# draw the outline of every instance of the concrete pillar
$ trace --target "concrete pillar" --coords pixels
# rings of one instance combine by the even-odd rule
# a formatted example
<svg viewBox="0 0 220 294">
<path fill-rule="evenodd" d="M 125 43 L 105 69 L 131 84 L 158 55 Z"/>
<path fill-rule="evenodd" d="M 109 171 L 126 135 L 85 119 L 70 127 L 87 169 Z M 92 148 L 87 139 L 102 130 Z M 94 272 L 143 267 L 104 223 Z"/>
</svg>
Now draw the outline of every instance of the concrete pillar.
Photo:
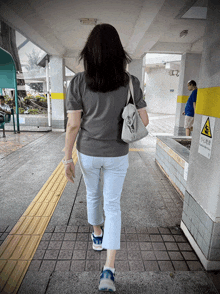
<svg viewBox="0 0 220 294">
<path fill-rule="evenodd" d="M 144 81 L 145 65 L 145 56 L 144 58 L 138 59 L 133 59 L 131 63 L 129 64 L 128 69 L 129 73 L 135 76 L 139 79 L 140 83 L 140 85 L 143 92 L 144 88 Z"/>
<path fill-rule="evenodd" d="M 188 171 L 186 192 L 184 202 L 181 226 L 186 236 L 202 262 L 206 270 L 220 270 L 220 170 L 219 166 L 220 158 L 220 66 L 220 7 L 216 0 L 209 0 L 208 6 L 207 23 L 204 40 L 199 82 L 195 115 L 194 130 L 191 147 Z"/>
<path fill-rule="evenodd" d="M 66 121 L 66 116 L 65 101 L 66 95 L 64 86 L 65 74 L 65 68 L 64 59 L 58 56 L 51 56 L 50 59 L 50 75 L 51 87 L 52 109 L 52 131 L 65 131 Z"/>
<path fill-rule="evenodd" d="M 182 56 L 179 83 L 177 100 L 176 113 L 175 123 L 174 134 L 176 136 L 185 136 L 184 121 L 185 116 L 181 114 L 185 110 L 185 106 L 188 99 L 191 93 L 192 92 L 188 91 L 187 84 L 189 80 L 195 80 L 197 84 L 199 80 L 199 73 L 201 61 L 201 54 L 184 53 Z"/>
</svg>

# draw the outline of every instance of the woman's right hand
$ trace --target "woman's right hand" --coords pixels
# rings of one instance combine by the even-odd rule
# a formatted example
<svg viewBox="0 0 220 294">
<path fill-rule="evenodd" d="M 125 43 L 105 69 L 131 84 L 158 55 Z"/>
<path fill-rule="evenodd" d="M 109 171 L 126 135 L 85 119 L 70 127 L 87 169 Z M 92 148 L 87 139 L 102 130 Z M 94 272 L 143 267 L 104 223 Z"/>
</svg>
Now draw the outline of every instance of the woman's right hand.
<svg viewBox="0 0 220 294">
<path fill-rule="evenodd" d="M 183 110 L 182 115 L 185 115 L 185 111 L 184 112 Z"/>
<path fill-rule="evenodd" d="M 65 165 L 65 175 L 68 181 L 72 182 L 73 183 L 74 183 L 74 179 L 72 178 L 75 178 L 75 167 L 73 162 L 66 164 Z"/>
</svg>

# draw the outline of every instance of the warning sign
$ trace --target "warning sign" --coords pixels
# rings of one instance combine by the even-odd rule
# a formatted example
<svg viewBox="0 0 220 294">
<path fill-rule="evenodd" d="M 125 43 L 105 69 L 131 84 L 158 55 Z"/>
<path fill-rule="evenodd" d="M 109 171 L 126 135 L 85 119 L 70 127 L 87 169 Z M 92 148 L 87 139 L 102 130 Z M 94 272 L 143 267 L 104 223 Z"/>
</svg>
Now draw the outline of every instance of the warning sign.
<svg viewBox="0 0 220 294">
<path fill-rule="evenodd" d="M 210 121 L 209 117 L 208 117 L 203 128 L 201 133 L 206 136 L 210 138 L 212 138 L 211 130 L 210 125 Z"/>
<path fill-rule="evenodd" d="M 215 118 L 213 117 L 204 116 L 202 117 L 201 130 L 199 144 L 198 152 L 209 159 L 210 159 L 211 155 L 212 143 L 214 130 L 215 122 Z"/>
</svg>

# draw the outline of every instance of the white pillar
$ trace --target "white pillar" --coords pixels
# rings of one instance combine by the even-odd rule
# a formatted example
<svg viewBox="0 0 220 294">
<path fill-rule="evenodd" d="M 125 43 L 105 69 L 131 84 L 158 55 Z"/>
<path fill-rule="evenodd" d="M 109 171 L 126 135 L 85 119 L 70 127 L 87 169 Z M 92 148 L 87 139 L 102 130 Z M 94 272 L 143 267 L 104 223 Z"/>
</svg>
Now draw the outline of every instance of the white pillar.
<svg viewBox="0 0 220 294">
<path fill-rule="evenodd" d="M 65 74 L 65 68 L 64 59 L 58 56 L 51 56 L 50 59 L 50 69 L 51 87 L 52 109 L 52 131 L 65 131 L 66 121 L 66 112 L 65 103 L 66 95 L 64 86 Z"/>
<path fill-rule="evenodd" d="M 204 266 L 208 270 L 220 270 L 220 170 L 219 166 L 220 158 L 220 66 L 220 8 L 215 0 L 209 0 L 208 7 L 207 22 L 204 40 L 202 57 L 195 115 L 194 130 L 190 152 L 188 176 L 187 181 L 186 194 L 185 194 L 181 227 Z M 210 124 L 207 123 L 204 133 L 202 132 L 208 118 Z"/>
<path fill-rule="evenodd" d="M 177 101 L 176 112 L 175 124 L 174 133 L 175 136 L 185 136 L 184 121 L 185 116 L 181 114 L 185 110 L 185 106 L 188 99 L 191 93 L 189 91 L 187 87 L 187 84 L 189 80 L 195 80 L 197 84 L 199 80 L 199 73 L 201 61 L 201 54 L 198 54 L 186 53 L 182 55 L 179 82 Z"/>
<path fill-rule="evenodd" d="M 140 85 L 143 92 L 144 88 L 144 80 L 145 64 L 145 56 L 144 58 L 138 59 L 133 59 L 131 63 L 129 64 L 128 69 L 129 73 L 135 76 L 139 79 L 140 83 Z"/>
</svg>

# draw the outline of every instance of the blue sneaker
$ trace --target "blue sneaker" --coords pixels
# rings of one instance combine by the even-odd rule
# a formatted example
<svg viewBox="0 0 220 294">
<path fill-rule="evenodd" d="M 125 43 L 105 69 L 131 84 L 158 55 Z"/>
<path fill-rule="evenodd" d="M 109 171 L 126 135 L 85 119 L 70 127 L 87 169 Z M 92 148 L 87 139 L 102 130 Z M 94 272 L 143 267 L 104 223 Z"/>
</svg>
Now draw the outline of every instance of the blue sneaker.
<svg viewBox="0 0 220 294">
<path fill-rule="evenodd" d="M 102 236 L 100 237 L 95 237 L 94 235 L 94 231 L 91 235 L 91 238 L 93 242 L 93 249 L 97 251 L 99 251 L 103 250 L 102 245 L 103 236 L 104 232 L 102 226 L 101 228 L 102 232 Z"/>
<path fill-rule="evenodd" d="M 115 284 L 114 281 L 115 272 L 114 275 L 110 269 L 103 270 L 105 269 L 103 268 L 101 273 L 100 276 L 99 289 L 100 291 L 104 291 L 115 292 L 116 290 Z"/>
</svg>

